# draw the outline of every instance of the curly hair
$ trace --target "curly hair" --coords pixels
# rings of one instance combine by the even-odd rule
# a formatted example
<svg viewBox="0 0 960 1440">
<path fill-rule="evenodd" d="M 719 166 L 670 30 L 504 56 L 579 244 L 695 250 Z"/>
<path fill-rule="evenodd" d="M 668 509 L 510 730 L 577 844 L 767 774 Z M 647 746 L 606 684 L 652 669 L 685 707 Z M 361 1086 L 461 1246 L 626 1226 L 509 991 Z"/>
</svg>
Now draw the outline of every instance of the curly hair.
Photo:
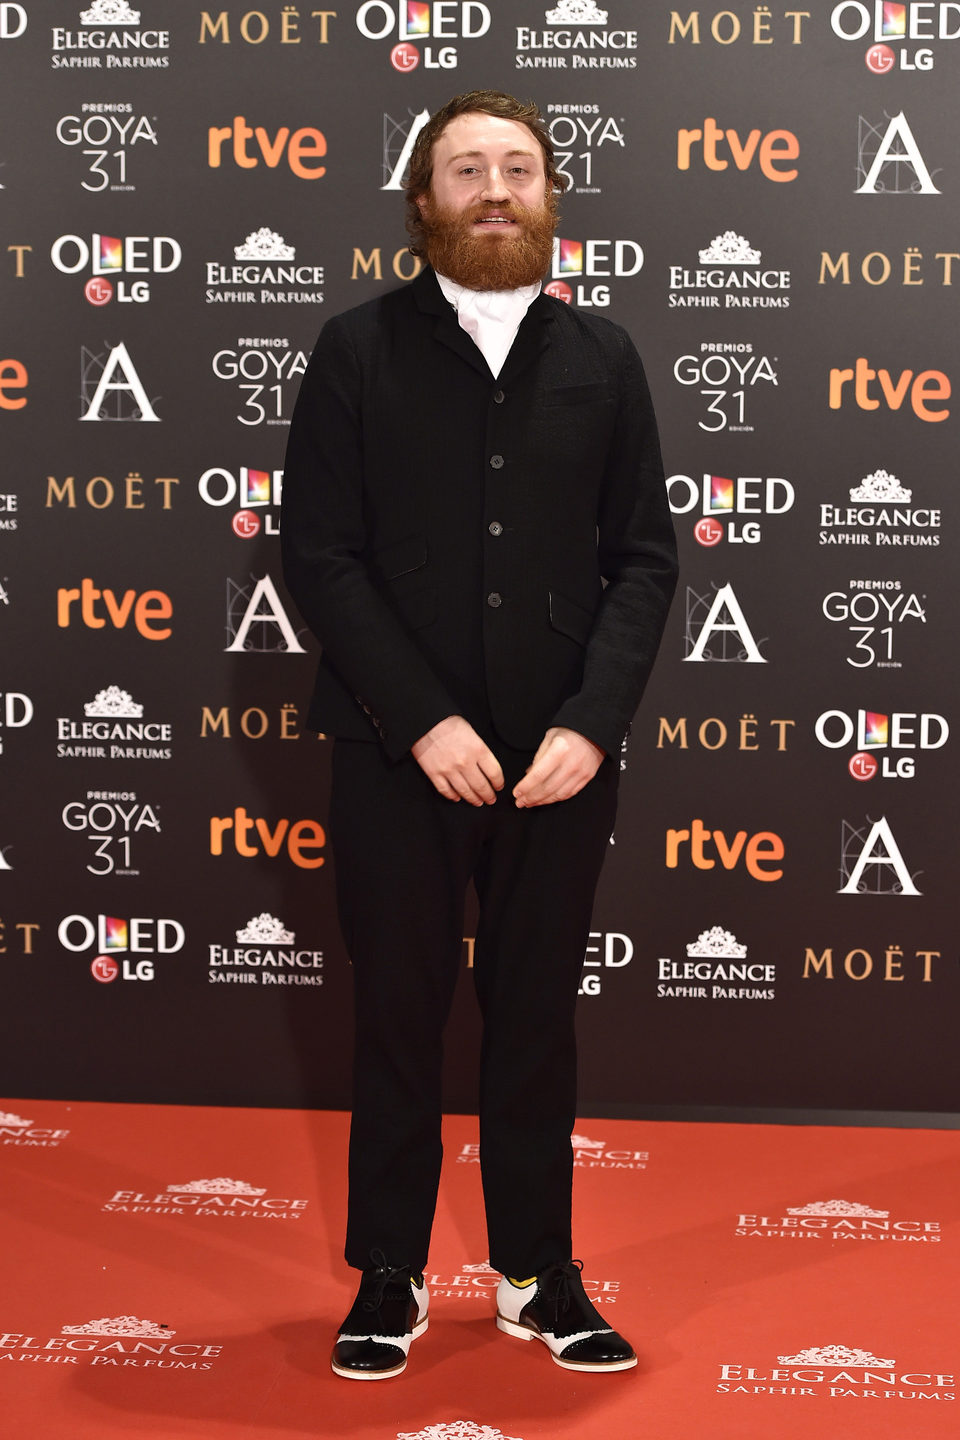
<svg viewBox="0 0 960 1440">
<path fill-rule="evenodd" d="M 561 173 L 555 161 L 553 145 L 546 125 L 536 104 L 531 101 L 525 103 L 504 92 L 496 90 L 475 90 L 454 97 L 432 115 L 418 135 L 411 156 L 404 191 L 407 205 L 406 228 L 411 238 L 409 246 L 410 253 L 422 257 L 426 250 L 418 200 L 431 189 L 433 166 L 433 147 L 449 123 L 458 116 L 469 113 L 482 113 L 526 125 L 541 147 L 548 190 L 558 194 L 566 188 L 568 177 Z"/>
</svg>

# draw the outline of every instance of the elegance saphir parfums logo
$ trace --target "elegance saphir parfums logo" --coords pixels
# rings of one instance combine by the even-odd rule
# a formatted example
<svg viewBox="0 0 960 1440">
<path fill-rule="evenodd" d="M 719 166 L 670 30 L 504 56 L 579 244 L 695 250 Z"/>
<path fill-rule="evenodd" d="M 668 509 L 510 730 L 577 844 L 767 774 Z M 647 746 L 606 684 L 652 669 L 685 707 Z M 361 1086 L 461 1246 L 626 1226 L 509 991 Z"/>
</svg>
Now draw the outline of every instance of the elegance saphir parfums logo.
<svg viewBox="0 0 960 1440">
<path fill-rule="evenodd" d="M 269 1194 L 266 1187 L 257 1187 L 240 1180 L 222 1176 L 169 1184 L 163 1192 L 144 1192 L 127 1189 L 116 1189 L 100 1208 L 104 1212 L 137 1215 L 164 1215 L 206 1217 L 239 1220 L 299 1220 L 309 1205 L 308 1199 Z"/>
<path fill-rule="evenodd" d="M 891 1210 L 874 1208 L 867 1204 L 839 1199 L 815 1201 L 799 1207 L 789 1207 L 781 1214 L 759 1211 L 743 1212 L 738 1215 L 734 1235 L 746 1238 L 810 1240 L 821 1243 L 849 1242 L 874 1244 L 882 1243 L 907 1245 L 941 1243 L 941 1225 L 939 1221 L 891 1217 Z"/>
<path fill-rule="evenodd" d="M 777 1355 L 775 1365 L 722 1364 L 714 1393 L 733 1396 L 772 1395 L 829 1399 L 912 1400 L 918 1399 L 955 1401 L 955 1376 L 925 1364 L 916 1367 L 911 1361 L 904 1365 L 868 1349 L 831 1344 L 804 1348 L 794 1354 Z"/>
</svg>

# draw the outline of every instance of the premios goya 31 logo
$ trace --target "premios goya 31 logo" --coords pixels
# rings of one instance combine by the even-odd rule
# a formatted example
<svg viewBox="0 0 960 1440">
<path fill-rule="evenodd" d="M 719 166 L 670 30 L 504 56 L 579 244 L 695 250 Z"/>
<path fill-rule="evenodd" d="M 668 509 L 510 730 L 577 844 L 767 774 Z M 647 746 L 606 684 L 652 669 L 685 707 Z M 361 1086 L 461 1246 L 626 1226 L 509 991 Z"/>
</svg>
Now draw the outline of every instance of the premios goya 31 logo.
<svg viewBox="0 0 960 1440">
<path fill-rule="evenodd" d="M 901 640 L 914 634 L 916 625 L 927 625 L 927 596 L 906 587 L 900 579 L 878 578 L 849 580 L 846 590 L 837 588 L 827 593 L 820 608 L 826 620 L 846 630 L 852 642 L 851 652 L 845 656 L 846 663 L 854 668 L 901 669 L 904 664 L 900 658 Z"/>
<path fill-rule="evenodd" d="M 67 802 L 62 809 L 61 818 L 65 829 L 82 837 L 87 842 L 85 871 L 96 876 L 137 876 L 141 873 L 135 864 L 134 843 L 139 857 L 142 837 L 161 834 L 159 807 L 142 801 L 132 791 L 87 791 L 84 798 Z"/>
<path fill-rule="evenodd" d="M 698 421 L 698 427 L 707 432 L 753 432 L 756 426 L 748 421 L 747 409 L 749 400 L 751 417 L 770 394 L 769 387 L 778 388 L 778 357 L 756 352 L 753 342 L 701 342 L 698 354 L 688 353 L 678 357 L 674 365 L 674 378 L 681 386 L 695 388 L 704 401 L 708 401 L 703 418 Z"/>
<path fill-rule="evenodd" d="M 217 378 L 234 384 L 242 400 L 235 419 L 249 428 L 264 424 L 287 426 L 299 387 L 299 381 L 306 369 L 307 355 L 303 350 L 292 347 L 286 337 L 240 337 L 234 347 L 220 348 L 212 358 L 212 371 Z"/>
<path fill-rule="evenodd" d="M 69 113 L 59 118 L 56 127 L 57 140 L 65 147 L 76 150 L 81 159 L 89 162 L 86 166 L 87 179 L 81 180 L 81 187 L 89 193 L 134 191 L 136 187 L 131 178 L 131 156 L 140 155 L 144 148 L 156 150 L 158 146 L 157 116 L 136 112 L 132 102 L 112 101 L 82 102 L 79 113 Z"/>
</svg>

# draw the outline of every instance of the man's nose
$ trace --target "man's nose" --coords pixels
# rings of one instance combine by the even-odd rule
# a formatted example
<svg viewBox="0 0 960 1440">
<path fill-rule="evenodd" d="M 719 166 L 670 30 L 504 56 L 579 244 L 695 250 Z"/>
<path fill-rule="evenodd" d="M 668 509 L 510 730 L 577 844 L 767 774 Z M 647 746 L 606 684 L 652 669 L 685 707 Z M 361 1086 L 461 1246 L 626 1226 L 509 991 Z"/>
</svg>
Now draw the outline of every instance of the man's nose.
<svg viewBox="0 0 960 1440">
<path fill-rule="evenodd" d="M 498 167 L 492 167 L 487 173 L 481 192 L 481 198 L 488 201 L 503 201 L 510 198 L 510 191 Z"/>
</svg>

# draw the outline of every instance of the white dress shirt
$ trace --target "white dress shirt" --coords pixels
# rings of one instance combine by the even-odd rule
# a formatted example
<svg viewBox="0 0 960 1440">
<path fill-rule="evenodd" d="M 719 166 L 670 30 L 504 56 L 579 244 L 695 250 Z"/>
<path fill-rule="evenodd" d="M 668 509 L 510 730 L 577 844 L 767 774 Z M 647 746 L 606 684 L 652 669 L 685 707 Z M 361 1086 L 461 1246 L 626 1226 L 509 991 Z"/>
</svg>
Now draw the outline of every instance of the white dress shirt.
<svg viewBox="0 0 960 1440">
<path fill-rule="evenodd" d="M 444 296 L 456 310 L 460 326 L 474 341 L 482 353 L 493 375 L 498 376 L 529 306 L 541 291 L 541 283 L 506 291 L 477 291 L 462 286 L 437 272 L 437 279 Z"/>
</svg>

